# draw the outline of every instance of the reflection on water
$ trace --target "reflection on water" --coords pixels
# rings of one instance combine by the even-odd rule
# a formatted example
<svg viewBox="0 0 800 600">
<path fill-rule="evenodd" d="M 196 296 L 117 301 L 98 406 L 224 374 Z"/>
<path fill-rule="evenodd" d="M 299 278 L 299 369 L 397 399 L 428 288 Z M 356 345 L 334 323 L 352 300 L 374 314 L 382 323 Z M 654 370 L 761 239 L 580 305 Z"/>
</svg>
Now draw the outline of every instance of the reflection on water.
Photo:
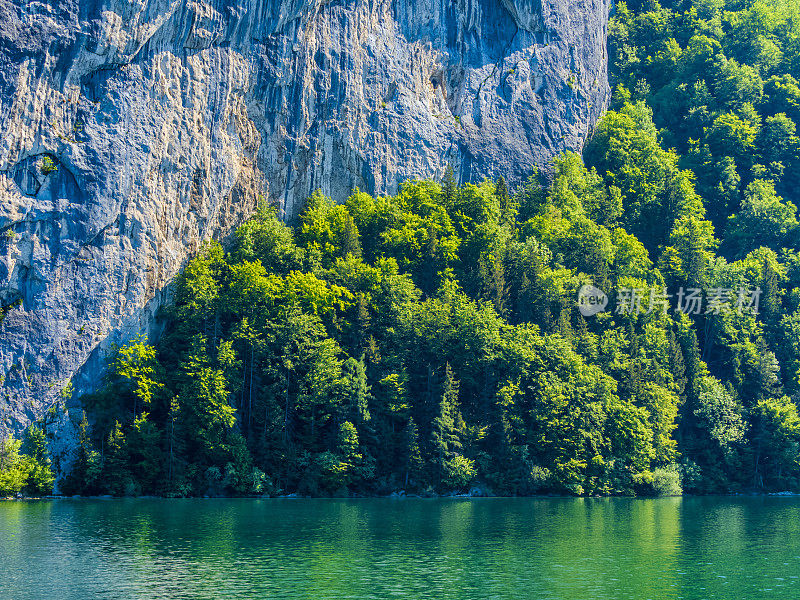
<svg viewBox="0 0 800 600">
<path fill-rule="evenodd" d="M 309 599 L 424 598 L 457 600 L 499 598 L 607 599 L 800 598 L 800 498 L 672 498 L 668 499 L 549 499 L 195 500 L 60 500 L 48 502 L 0 502 L 0 598 L 211 598 L 300 598 Z"/>
</svg>

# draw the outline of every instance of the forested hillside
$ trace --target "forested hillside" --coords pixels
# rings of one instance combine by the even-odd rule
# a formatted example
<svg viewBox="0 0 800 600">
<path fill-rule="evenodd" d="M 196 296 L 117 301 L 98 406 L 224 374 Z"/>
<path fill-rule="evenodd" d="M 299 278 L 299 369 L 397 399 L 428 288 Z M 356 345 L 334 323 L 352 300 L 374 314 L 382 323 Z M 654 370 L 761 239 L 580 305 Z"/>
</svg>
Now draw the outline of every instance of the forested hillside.
<svg viewBox="0 0 800 600">
<path fill-rule="evenodd" d="M 395 197 L 374 197 L 358 191 L 345 199 L 313 195 L 296 221 L 285 225 L 267 205 L 237 231 L 230 245 L 210 244 L 187 266 L 177 281 L 174 305 L 165 311 L 167 331 L 155 347 L 137 339 L 114 353 L 103 388 L 82 400 L 80 447 L 71 473 L 60 484 L 65 493 L 198 495 L 270 493 L 330 494 L 443 493 L 478 486 L 494 494 L 657 494 L 800 490 L 800 234 L 796 205 L 800 191 L 800 83 L 800 8 L 789 0 L 618 3 L 608 42 L 615 98 L 583 154 L 558 157 L 551 174 L 534 174 L 525 186 L 510 192 L 502 178 L 458 186 L 450 170 L 442 182 L 408 181 Z M 39 449 L 21 457 L 17 443 L 7 440 L 0 458 L 0 484 L 0 491 L 46 490 L 41 468 L 48 460 L 35 427 L 27 445 Z M 579 289 L 589 284 L 609 295 L 605 310 L 585 317 L 577 303 Z"/>
</svg>

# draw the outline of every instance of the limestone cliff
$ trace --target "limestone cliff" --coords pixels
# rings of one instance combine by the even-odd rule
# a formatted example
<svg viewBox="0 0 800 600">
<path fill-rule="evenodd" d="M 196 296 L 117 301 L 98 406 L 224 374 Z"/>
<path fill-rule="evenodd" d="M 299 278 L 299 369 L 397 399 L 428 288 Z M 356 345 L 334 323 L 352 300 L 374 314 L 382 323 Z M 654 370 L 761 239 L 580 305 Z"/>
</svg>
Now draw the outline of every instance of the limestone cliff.
<svg viewBox="0 0 800 600">
<path fill-rule="evenodd" d="M 578 149 L 608 100 L 605 46 L 609 0 L 107 0 L 0 0 L 0 315 L 0 432 L 20 428 L 51 406 L 70 379 L 78 391 L 96 384 L 104 352 L 110 344 L 150 330 L 173 276 L 206 239 L 223 237 L 251 213 L 260 194 L 280 203 L 287 216 L 296 212 L 312 189 L 343 199 L 355 186 L 372 192 L 392 192 L 408 177 L 439 177 L 450 162 L 462 181 L 503 174 L 514 184 L 563 149 Z"/>
</svg>

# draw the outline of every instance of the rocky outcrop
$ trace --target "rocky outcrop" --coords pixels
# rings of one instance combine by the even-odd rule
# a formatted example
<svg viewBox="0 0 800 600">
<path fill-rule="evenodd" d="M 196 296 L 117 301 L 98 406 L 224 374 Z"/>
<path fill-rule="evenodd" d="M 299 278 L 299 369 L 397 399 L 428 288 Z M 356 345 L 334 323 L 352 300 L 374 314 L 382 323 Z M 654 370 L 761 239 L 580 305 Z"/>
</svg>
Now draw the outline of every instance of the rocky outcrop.
<svg viewBox="0 0 800 600">
<path fill-rule="evenodd" d="M 0 376 L 0 432 L 20 428 L 50 407 L 71 379 L 76 390 L 91 389 L 100 374 L 103 352 L 112 344 L 153 328 L 155 312 L 168 296 L 169 282 L 205 240 L 223 237 L 251 213 L 260 194 L 280 204 L 286 216 L 293 215 L 312 189 L 343 199 L 355 186 L 373 192 L 392 192 L 408 177 L 440 177 L 449 162 L 463 181 L 501 174 L 516 183 L 562 149 L 578 149 L 609 98 L 604 50 L 609 0 L 212 0 L 0 0 Z"/>
</svg>

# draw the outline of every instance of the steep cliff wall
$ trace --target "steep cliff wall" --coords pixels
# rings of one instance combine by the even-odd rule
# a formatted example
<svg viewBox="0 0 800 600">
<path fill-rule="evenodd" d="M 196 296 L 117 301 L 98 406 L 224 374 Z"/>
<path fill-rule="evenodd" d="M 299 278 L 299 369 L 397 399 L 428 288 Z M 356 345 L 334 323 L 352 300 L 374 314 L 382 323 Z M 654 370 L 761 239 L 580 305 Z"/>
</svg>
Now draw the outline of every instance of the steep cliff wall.
<svg viewBox="0 0 800 600">
<path fill-rule="evenodd" d="M 314 188 L 341 199 L 355 187 L 375 192 L 393 192 L 405 178 L 440 176 L 449 161 L 463 181 L 502 174 L 515 183 L 563 149 L 578 149 L 608 100 L 605 45 L 609 0 L 243 0 L 11 0 L 0 0 L 0 297 L 3 318 L 0 328 L 0 431 L 19 428 L 43 413 L 72 378 L 76 390 L 91 388 L 98 377 L 102 355 L 110 344 L 149 330 L 171 280 L 190 255 L 208 238 L 221 238 L 251 213 L 259 194 L 280 202 L 287 216 L 295 213 Z"/>
</svg>

